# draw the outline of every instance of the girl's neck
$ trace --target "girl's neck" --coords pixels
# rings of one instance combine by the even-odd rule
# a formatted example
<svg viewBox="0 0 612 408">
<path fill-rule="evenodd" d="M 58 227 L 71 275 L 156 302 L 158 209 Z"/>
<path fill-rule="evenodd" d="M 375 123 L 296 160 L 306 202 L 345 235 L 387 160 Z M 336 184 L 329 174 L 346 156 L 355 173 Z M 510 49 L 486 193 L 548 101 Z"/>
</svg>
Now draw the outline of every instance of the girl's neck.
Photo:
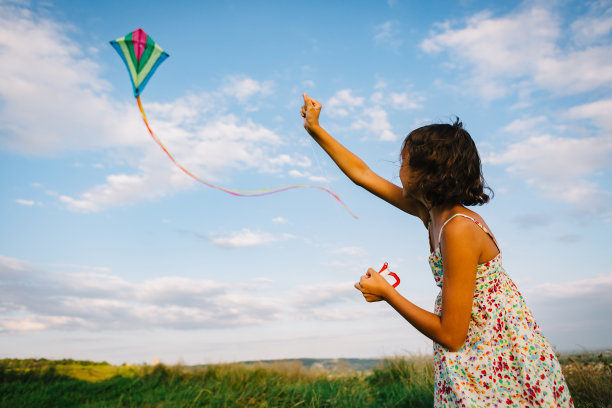
<svg viewBox="0 0 612 408">
<path fill-rule="evenodd" d="M 464 207 L 460 205 L 456 204 L 452 204 L 448 205 L 441 205 L 430 208 L 429 215 L 431 220 L 434 225 L 441 225 L 453 215 L 460 212 Z"/>
</svg>

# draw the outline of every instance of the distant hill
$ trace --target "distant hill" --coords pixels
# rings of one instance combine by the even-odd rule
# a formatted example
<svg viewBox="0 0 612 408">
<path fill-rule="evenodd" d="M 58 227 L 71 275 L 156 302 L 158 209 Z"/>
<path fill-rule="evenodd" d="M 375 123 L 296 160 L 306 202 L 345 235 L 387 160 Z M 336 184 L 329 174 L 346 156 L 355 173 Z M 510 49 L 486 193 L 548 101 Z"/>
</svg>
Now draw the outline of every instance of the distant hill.
<svg viewBox="0 0 612 408">
<path fill-rule="evenodd" d="M 326 371 L 333 374 L 352 372 L 366 372 L 372 370 L 372 368 L 383 363 L 385 359 L 370 359 L 348 358 L 322 359 L 312 358 L 300 358 L 296 359 L 259 360 L 237 362 L 234 364 L 243 364 L 249 366 L 258 364 L 268 366 L 281 365 L 285 366 L 290 365 L 299 365 L 305 368 L 316 370 Z M 194 367 L 202 367 L 206 365 L 195 365 Z"/>
</svg>

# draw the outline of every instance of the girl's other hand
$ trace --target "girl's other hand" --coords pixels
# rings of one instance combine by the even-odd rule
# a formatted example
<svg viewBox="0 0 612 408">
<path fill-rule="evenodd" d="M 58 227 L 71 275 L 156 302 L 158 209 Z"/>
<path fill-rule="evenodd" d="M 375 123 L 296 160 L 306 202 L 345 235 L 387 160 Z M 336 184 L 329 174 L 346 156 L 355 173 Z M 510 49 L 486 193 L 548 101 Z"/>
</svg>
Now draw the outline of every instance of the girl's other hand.
<svg viewBox="0 0 612 408">
<path fill-rule="evenodd" d="M 384 277 L 380 276 L 378 272 L 371 268 L 369 268 L 365 275 L 361 277 L 359 282 L 354 285 L 357 290 L 361 291 L 366 301 L 373 302 L 381 301 L 386 299 L 388 291 L 393 289 L 392 285 L 390 285 Z"/>
<path fill-rule="evenodd" d="M 306 130 L 310 133 L 313 129 L 319 126 L 319 117 L 322 106 L 319 102 L 311 98 L 305 93 L 303 94 L 304 104 L 301 109 L 301 115 L 304 119 L 303 120 L 303 125 Z"/>
</svg>

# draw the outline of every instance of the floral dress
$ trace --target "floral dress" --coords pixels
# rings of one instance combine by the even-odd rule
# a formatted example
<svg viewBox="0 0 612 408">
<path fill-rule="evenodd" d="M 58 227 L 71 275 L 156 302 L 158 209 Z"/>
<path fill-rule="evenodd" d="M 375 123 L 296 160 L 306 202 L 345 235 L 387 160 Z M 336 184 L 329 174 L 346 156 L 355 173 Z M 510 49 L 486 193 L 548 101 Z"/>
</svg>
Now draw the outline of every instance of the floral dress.
<svg viewBox="0 0 612 408">
<path fill-rule="evenodd" d="M 573 403 L 558 361 L 517 288 L 501 266 L 501 252 L 495 258 L 477 267 L 476 284 L 468 332 L 464 345 L 455 353 L 434 342 L 435 384 L 434 407 L 573 407 Z M 429 261 L 437 286 L 443 287 L 443 264 L 439 245 L 430 256 Z M 440 231 L 440 238 L 445 225 L 457 215 L 469 218 L 494 240 L 492 234 L 479 222 L 464 214 L 455 214 L 445 223 Z M 440 315 L 442 306 L 442 295 L 441 290 L 435 302 L 435 313 Z"/>
</svg>

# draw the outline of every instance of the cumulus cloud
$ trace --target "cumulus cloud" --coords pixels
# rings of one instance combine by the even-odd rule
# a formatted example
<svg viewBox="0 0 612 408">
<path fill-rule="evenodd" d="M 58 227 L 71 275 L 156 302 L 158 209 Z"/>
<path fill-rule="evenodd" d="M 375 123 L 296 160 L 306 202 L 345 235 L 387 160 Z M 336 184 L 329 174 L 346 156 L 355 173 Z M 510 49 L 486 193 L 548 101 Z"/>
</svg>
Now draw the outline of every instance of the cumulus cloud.
<svg viewBox="0 0 612 408">
<path fill-rule="evenodd" d="M 238 77 L 232 76 L 226 79 L 226 85 L 221 89 L 224 93 L 235 98 L 240 102 L 246 102 L 251 97 L 258 94 L 266 95 L 272 93 L 273 83 L 272 81 L 258 81 L 248 77 L 240 76 Z"/>
<path fill-rule="evenodd" d="M 505 96 L 511 92 L 534 88 L 564 94 L 575 94 L 594 90 L 612 84 L 612 45 L 609 41 L 597 42 L 609 29 L 608 17 L 595 19 L 598 23 L 592 32 L 584 28 L 593 23 L 591 16 L 587 20 L 579 18 L 572 22 L 575 38 L 573 47 L 564 46 L 561 27 L 562 19 L 539 2 L 530 7 L 522 7 L 517 11 L 497 18 L 488 12 L 479 13 L 469 18 L 457 27 L 449 22 L 439 23 L 430 36 L 421 43 L 421 48 L 428 53 L 448 52 L 454 67 L 468 71 L 468 82 L 476 87 L 484 98 L 493 99 Z M 612 7 L 608 6 L 605 13 L 610 14 Z"/>
<path fill-rule="evenodd" d="M 100 50 L 76 46 L 70 35 L 76 29 L 64 26 L 48 18 L 38 16 L 26 8 L 16 5 L 0 4 L 0 45 L 4 60 L 0 67 L 0 147 L 26 154 L 49 155 L 67 151 L 91 150 L 105 151 L 134 170 L 107 174 L 105 182 L 82 191 L 59 194 L 59 199 L 69 210 L 91 212 L 157 198 L 190 188 L 195 183 L 163 157 L 163 153 L 148 137 L 136 105 L 114 100 L 108 95 L 112 85 L 102 77 L 103 66 L 91 54 Z M 274 85 L 272 81 L 261 81 L 244 76 L 230 76 L 215 90 L 196 95 L 190 94 L 166 103 L 144 103 L 151 126 L 176 159 L 194 174 L 212 183 L 230 179 L 230 171 L 252 170 L 263 173 L 279 173 L 284 166 L 310 167 L 308 159 L 298 155 L 294 157 L 276 153 L 282 145 L 282 139 L 272 131 L 244 116 L 239 117 L 227 113 L 228 106 L 234 100 L 244 104 L 253 97 L 271 94 Z M 259 103 L 249 103 L 246 112 L 256 108 Z M 44 75 L 33 67 L 45 66 Z"/>
<path fill-rule="evenodd" d="M 326 319 L 348 318 L 355 313 L 350 307 L 354 302 L 361 300 L 350 282 L 324 282 L 314 285 L 300 286 L 279 295 L 266 296 L 261 290 L 273 285 L 274 281 L 266 277 L 253 278 L 248 284 L 237 285 L 205 279 L 196 279 L 174 276 L 165 276 L 133 283 L 109 272 L 90 272 L 99 268 L 71 267 L 77 272 L 55 271 L 21 260 L 0 255 L 0 278 L 3 283 L 0 287 L 0 332 L 38 331 L 43 330 L 130 330 L 158 328 L 186 330 L 209 328 L 235 327 L 258 324 L 300 314 L 306 319 L 315 319 L 326 314 Z"/>
<path fill-rule="evenodd" d="M 297 287 L 292 295 L 292 304 L 296 309 L 300 311 L 302 318 L 306 319 L 329 320 L 349 320 L 355 318 L 354 311 L 354 304 L 359 301 L 361 296 L 354 287 L 354 282 L 329 282 L 312 285 Z"/>
<path fill-rule="evenodd" d="M 518 142 L 510 144 L 504 152 L 490 154 L 482 159 L 486 163 L 501 165 L 508 165 L 507 170 L 524 179 L 529 184 L 539 189 L 549 196 L 571 203 L 589 205 L 595 202 L 601 202 L 605 195 L 592 176 L 595 172 L 606 168 L 612 164 L 612 139 L 605 137 L 593 137 L 579 138 L 559 137 L 548 134 L 537 134 L 528 137 Z"/>
<path fill-rule="evenodd" d="M 379 79 L 374 91 L 368 99 L 370 103 L 365 104 L 366 98 L 362 96 L 358 96 L 353 89 L 344 89 L 336 92 L 323 107 L 333 117 L 346 118 L 350 117 L 351 122 L 350 129 L 364 131 L 369 135 L 375 135 L 379 141 L 397 141 L 397 135 L 393 132 L 389 117 L 389 110 L 404 111 L 422 108 L 424 97 L 406 92 L 394 92 L 388 93 L 383 91 Z"/>
<path fill-rule="evenodd" d="M 531 132 L 533 128 L 540 124 L 549 122 L 548 121 L 547 117 L 542 115 L 537 117 L 516 119 L 506 126 L 501 130 L 513 133 Z"/>
<path fill-rule="evenodd" d="M 568 117 L 576 119 L 587 119 L 602 129 L 609 132 L 612 131 L 612 115 L 609 113 L 612 112 L 612 99 L 605 99 L 573 107 L 568 112 Z"/>
<path fill-rule="evenodd" d="M 0 273 L 3 283 L 0 287 L 0 307 L 3 311 L 0 321 L 0 331 L 23 331 L 53 329 L 72 330 L 82 328 L 97 330 L 163 327 L 167 328 L 194 329 L 248 325 L 276 319 L 284 308 L 277 300 L 263 297 L 254 297 L 246 290 L 224 283 L 201 279 L 193 279 L 170 276 L 147 280 L 139 283 L 129 282 L 120 277 L 109 274 L 53 272 L 43 270 L 22 260 L 0 256 Z"/>
<path fill-rule="evenodd" d="M 342 117 L 347 116 L 351 113 L 355 112 L 356 108 L 363 106 L 365 99 L 364 97 L 353 95 L 353 91 L 350 89 L 343 89 L 338 91 L 329 99 L 324 108 L 328 111 L 330 116 L 340 116 Z"/>
<path fill-rule="evenodd" d="M 391 93 L 390 97 L 392 106 L 398 110 L 410 110 L 422 108 L 421 102 L 422 98 L 414 96 L 404 92 L 402 93 Z"/>
<path fill-rule="evenodd" d="M 240 231 L 225 233 L 219 233 L 211 234 L 210 238 L 213 244 L 220 247 L 231 248 L 239 248 L 265 245 L 282 239 L 287 239 L 289 236 L 277 236 L 269 233 L 253 231 L 247 228 L 245 228 Z"/>
<path fill-rule="evenodd" d="M 276 284 L 266 276 L 253 279 L 247 284 L 237 285 L 219 281 L 171 276 L 164 276 L 133 283 L 109 272 L 94 272 L 101 269 L 73 266 L 58 271 L 21 260 L 0 255 L 0 329 L 3 333 L 54 330 L 73 331 L 77 330 L 98 331 L 111 330 L 115 333 L 143 329 L 195 330 L 200 329 L 238 327 L 297 318 L 314 321 L 350 322 L 356 319 L 356 307 L 363 304 L 363 299 L 353 286 L 354 282 L 320 282 L 310 285 L 301 285 L 288 290 L 278 291 L 273 288 L 268 296 L 263 290 Z M 609 347 L 608 339 L 612 336 L 609 313 L 612 306 L 609 294 L 612 289 L 612 273 L 568 282 L 544 283 L 522 291 L 547 337 L 556 339 L 554 345 L 560 349 Z M 359 319 L 378 319 L 382 312 L 391 317 L 393 310 L 368 307 L 359 310 Z"/>
<path fill-rule="evenodd" d="M 141 144 L 141 125 L 136 107 L 111 100 L 106 93 L 110 88 L 110 84 L 102 78 L 100 65 L 89 56 L 91 52 L 75 45 L 68 36 L 68 29 L 48 19 L 36 16 L 24 8 L 4 3 L 0 7 L 0 48 L 2 52 L 2 63 L 0 67 L 0 144 L 5 149 L 32 154 L 49 155 L 61 151 L 105 148 L 111 146 L 133 146 Z"/>
<path fill-rule="evenodd" d="M 159 134 L 163 134 L 163 143 L 180 164 L 191 173 L 208 182 L 215 183 L 228 179 L 230 172 L 251 169 L 263 173 L 276 173 L 286 166 L 299 166 L 305 169 L 311 165 L 310 161 L 302 155 L 272 154 L 282 144 L 282 140 L 276 133 L 248 119 L 240 119 L 234 115 L 228 114 L 206 120 L 202 123 L 192 123 L 191 115 L 185 113 L 181 105 L 168 104 L 163 106 L 153 106 L 153 111 L 159 111 L 159 116 L 153 124 Z M 140 201 L 155 199 L 193 186 L 195 181 L 183 173 L 169 160 L 165 158 L 160 148 L 151 142 L 142 148 L 143 154 L 136 162 L 137 174 L 114 174 L 107 176 L 106 183 L 92 188 L 75 197 L 64 195 L 60 198 L 70 209 L 85 211 L 97 211 L 110 207 L 129 204 Z M 183 111 L 174 115 L 174 110 Z"/>
<path fill-rule="evenodd" d="M 370 133 L 377 135 L 380 141 L 394 141 L 397 139 L 397 135 L 393 133 L 391 125 L 388 118 L 388 113 L 382 108 L 378 106 L 375 106 L 364 111 L 360 117 L 354 121 L 351 127 L 356 130 L 365 130 Z"/>
</svg>

